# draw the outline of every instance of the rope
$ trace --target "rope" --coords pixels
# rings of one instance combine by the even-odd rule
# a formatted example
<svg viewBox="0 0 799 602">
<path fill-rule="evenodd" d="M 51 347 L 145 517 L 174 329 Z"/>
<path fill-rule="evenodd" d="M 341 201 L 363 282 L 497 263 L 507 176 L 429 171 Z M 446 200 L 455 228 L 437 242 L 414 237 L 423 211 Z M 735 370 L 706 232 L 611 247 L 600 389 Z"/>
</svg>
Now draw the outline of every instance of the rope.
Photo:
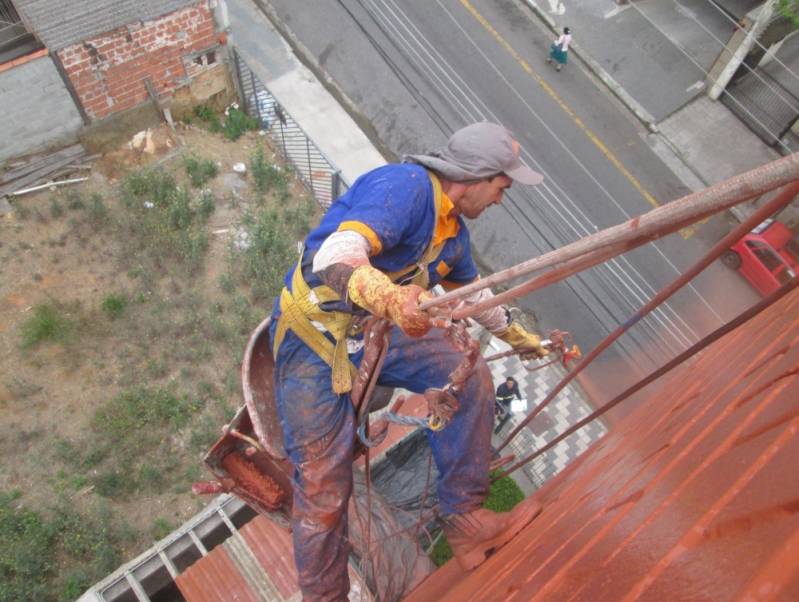
<svg viewBox="0 0 799 602">
<path fill-rule="evenodd" d="M 404 416 L 389 411 L 381 415 L 381 419 L 387 422 L 403 426 L 427 428 L 433 430 L 430 425 L 429 419 L 410 416 Z M 358 428 L 357 433 L 360 440 L 366 448 L 372 448 L 382 443 L 385 436 L 385 431 L 382 437 L 374 439 L 370 439 L 366 433 L 367 422 L 363 422 Z"/>
</svg>

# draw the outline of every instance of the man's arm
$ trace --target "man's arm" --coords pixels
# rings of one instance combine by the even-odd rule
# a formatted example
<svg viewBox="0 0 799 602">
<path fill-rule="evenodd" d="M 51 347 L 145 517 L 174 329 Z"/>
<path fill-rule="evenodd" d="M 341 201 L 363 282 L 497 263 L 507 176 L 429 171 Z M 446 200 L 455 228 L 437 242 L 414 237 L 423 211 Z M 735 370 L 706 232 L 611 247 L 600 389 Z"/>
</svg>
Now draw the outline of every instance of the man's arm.
<svg viewBox="0 0 799 602">
<path fill-rule="evenodd" d="M 370 242 L 358 232 L 346 230 L 335 232 L 324 241 L 314 257 L 313 270 L 329 286 L 340 295 L 342 299 L 349 300 L 375 315 L 389 319 L 400 327 L 409 336 L 423 336 L 430 328 L 429 315 L 419 309 L 420 297 L 427 294 L 419 287 L 414 285 L 400 286 L 395 284 L 385 275 L 369 263 Z"/>
</svg>

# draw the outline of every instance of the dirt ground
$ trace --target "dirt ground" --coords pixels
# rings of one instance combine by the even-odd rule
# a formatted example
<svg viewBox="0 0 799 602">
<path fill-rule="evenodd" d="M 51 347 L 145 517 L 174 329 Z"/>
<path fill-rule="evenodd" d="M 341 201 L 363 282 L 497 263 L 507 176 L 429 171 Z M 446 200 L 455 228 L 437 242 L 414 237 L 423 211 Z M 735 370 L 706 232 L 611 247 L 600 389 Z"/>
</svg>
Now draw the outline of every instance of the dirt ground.
<svg viewBox="0 0 799 602">
<path fill-rule="evenodd" d="M 0 440 L 0 490 L 19 490 L 18 507 L 45 510 L 56 495 L 65 495 L 79 507 L 97 495 L 90 484 L 92 471 L 77 481 L 59 440 L 81 447 L 92 436 L 91 421 L 95 411 L 131 383 L 131 374 L 146 374 L 135 351 L 143 345 L 135 324 L 123 326 L 106 319 L 98 308 L 109 294 L 122 291 L 131 298 L 148 293 L 140 280 L 131 275 L 135 258 L 119 258 L 121 243 L 115 230 L 92 228 L 83 217 L 85 209 L 70 208 L 70 193 L 66 188 L 22 196 L 12 201 L 16 211 L 0 219 Z M 209 246 L 202 271 L 186 282 L 166 278 L 157 284 L 167 290 L 172 286 L 176 303 L 181 289 L 190 286 L 212 302 L 220 293 L 220 280 L 228 268 L 228 251 L 231 237 L 251 194 L 251 183 L 231 169 L 236 162 L 248 164 L 254 149 L 265 140 L 252 132 L 233 142 L 194 126 L 180 125 L 174 134 L 165 125 L 153 132 L 153 154 L 123 147 L 105 154 L 92 168 L 89 181 L 71 188 L 85 202 L 96 192 L 111 208 L 124 175 L 141 166 L 159 164 L 185 180 L 183 158 L 187 153 L 215 161 L 220 173 L 208 184 L 216 203 L 208 222 Z M 114 512 L 138 532 L 149 533 L 157 516 L 176 526 L 207 503 L 184 487 L 177 490 L 166 487 L 160 492 L 138 494 L 112 501 Z M 158 373 L 158 382 L 176 381 L 187 390 L 201 382 L 215 388 L 225 408 L 240 406 L 237 382 L 217 383 L 224 373 L 234 380 L 239 351 L 218 344 L 200 361 L 191 358 L 179 366 L 165 365 Z M 35 307 L 53 303 L 80 317 L 80 328 L 70 343 L 44 342 L 31 349 L 22 348 L 23 328 Z M 144 343 L 152 361 L 174 354 L 175 336 L 151 337 Z M 176 455 L 184 453 L 190 433 L 181 433 L 169 444 Z M 256 323 L 269 312 L 268 302 L 249 308 Z M 194 453 L 192 476 L 210 478 L 200 467 L 200 455 Z M 138 538 L 127 553 L 139 553 L 149 542 Z M 141 306 L 132 315 L 146 317 L 146 303 Z M 169 303 L 168 292 L 161 296 Z M 303 191 L 295 182 L 295 192 Z"/>
</svg>

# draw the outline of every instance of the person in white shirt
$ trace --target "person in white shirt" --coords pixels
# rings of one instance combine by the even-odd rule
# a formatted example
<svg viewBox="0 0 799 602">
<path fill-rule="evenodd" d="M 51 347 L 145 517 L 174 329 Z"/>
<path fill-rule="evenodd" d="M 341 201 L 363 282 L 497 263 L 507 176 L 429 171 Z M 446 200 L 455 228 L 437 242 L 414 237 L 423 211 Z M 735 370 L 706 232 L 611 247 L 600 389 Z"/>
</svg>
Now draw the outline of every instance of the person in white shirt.
<svg viewBox="0 0 799 602">
<path fill-rule="evenodd" d="M 563 65 L 567 64 L 568 49 L 572 39 L 571 31 L 569 27 L 564 27 L 563 32 L 551 46 L 549 56 L 547 60 L 548 63 L 556 62 L 556 71 L 560 71 Z"/>
</svg>

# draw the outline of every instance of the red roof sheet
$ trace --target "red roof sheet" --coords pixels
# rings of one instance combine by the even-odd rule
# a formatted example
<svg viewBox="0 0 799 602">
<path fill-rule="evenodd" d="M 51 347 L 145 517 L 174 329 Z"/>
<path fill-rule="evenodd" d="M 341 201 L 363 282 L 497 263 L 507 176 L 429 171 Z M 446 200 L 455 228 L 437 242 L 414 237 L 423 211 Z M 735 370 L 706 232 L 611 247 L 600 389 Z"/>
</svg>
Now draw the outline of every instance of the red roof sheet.
<svg viewBox="0 0 799 602">
<path fill-rule="evenodd" d="M 405 600 L 411 602 L 438 601 L 561 600 L 607 601 L 648 600 L 799 600 L 799 341 L 799 294 L 798 290 L 666 377 L 639 409 L 536 494 L 544 505 L 544 512 L 516 538 L 470 574 L 463 574 L 452 562 L 433 574 Z"/>
</svg>

